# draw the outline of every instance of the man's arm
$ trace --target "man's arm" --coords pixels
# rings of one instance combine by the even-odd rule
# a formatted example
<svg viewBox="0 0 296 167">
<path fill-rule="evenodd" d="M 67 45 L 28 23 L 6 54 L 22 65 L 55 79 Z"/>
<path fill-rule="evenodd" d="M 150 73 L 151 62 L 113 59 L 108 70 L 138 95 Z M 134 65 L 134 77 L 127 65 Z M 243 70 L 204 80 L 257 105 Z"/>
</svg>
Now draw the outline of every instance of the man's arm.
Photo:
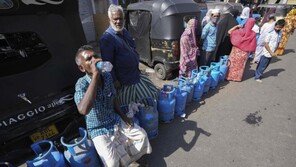
<svg viewBox="0 0 296 167">
<path fill-rule="evenodd" d="M 127 125 L 131 127 L 133 126 L 133 122 L 132 119 L 129 118 L 121 111 L 119 103 L 117 99 L 118 98 L 114 98 L 113 100 L 114 106 L 114 110 L 121 118 Z"/>
<path fill-rule="evenodd" d="M 94 75 L 92 78 L 91 82 L 88 88 L 87 89 L 86 94 L 85 92 L 84 96 L 77 106 L 79 113 L 83 115 L 87 115 L 89 112 L 93 104 L 95 99 L 98 85 L 99 75 Z"/>
<path fill-rule="evenodd" d="M 275 56 L 277 55 L 273 52 L 271 50 L 269 46 L 269 42 L 271 38 L 271 34 L 268 34 L 265 39 L 265 44 L 264 42 L 265 49 L 269 52 L 271 56 Z"/>
<path fill-rule="evenodd" d="M 209 30 L 209 26 L 208 25 L 210 24 L 207 24 L 202 30 L 201 40 L 204 40 L 205 39 L 207 35 Z"/>
<path fill-rule="evenodd" d="M 100 86 L 101 82 L 100 74 L 95 64 L 100 61 L 102 60 L 100 59 L 95 59 L 94 61 L 93 59 L 91 66 L 92 74 L 92 78 L 90 83 L 81 101 L 78 103 L 77 108 L 80 114 L 85 115 L 86 115 L 90 112 L 91 108 L 92 107 L 95 100 L 97 93 L 97 89 L 99 84 Z"/>
<path fill-rule="evenodd" d="M 266 50 L 270 53 L 271 56 L 276 56 L 276 53 L 272 52 L 269 46 L 268 42 L 265 42 L 265 46 L 264 44 Z"/>
</svg>

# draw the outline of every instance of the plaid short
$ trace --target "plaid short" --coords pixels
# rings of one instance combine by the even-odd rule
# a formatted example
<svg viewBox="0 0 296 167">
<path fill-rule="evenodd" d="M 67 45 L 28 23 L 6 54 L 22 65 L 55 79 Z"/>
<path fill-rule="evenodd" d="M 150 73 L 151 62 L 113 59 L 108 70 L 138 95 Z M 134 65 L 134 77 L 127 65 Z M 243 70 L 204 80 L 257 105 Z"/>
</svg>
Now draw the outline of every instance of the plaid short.
<svg viewBox="0 0 296 167">
<path fill-rule="evenodd" d="M 126 124 L 122 121 L 120 125 L 115 127 L 115 131 L 114 135 L 108 135 L 110 134 L 102 135 L 98 136 L 92 139 L 95 147 L 101 159 L 105 166 L 127 166 L 131 163 L 137 160 L 145 154 L 150 154 L 152 151 L 152 149 L 147 136 L 145 130 L 140 127 L 136 124 L 134 124 L 134 127 L 130 129 L 126 128 Z"/>
</svg>

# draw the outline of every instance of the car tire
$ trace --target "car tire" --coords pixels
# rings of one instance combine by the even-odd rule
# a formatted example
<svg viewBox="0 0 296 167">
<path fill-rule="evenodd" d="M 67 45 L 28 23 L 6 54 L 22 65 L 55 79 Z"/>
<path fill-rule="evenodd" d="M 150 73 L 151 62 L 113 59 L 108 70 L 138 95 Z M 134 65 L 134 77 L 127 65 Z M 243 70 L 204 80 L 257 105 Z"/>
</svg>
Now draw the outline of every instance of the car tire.
<svg viewBox="0 0 296 167">
<path fill-rule="evenodd" d="M 162 63 L 158 63 L 154 66 L 154 70 L 157 77 L 158 78 L 163 80 L 167 78 L 167 72 L 163 64 Z"/>
</svg>

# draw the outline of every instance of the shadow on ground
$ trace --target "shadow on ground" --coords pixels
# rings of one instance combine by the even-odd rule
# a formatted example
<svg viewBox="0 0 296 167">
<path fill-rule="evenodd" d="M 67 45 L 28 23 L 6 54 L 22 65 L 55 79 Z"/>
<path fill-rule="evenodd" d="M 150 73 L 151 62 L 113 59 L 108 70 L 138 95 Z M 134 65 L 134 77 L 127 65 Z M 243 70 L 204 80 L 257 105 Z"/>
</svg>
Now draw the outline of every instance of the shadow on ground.
<svg viewBox="0 0 296 167">
<path fill-rule="evenodd" d="M 257 64 L 252 64 L 251 61 L 247 61 L 245 68 L 245 69 L 242 82 L 249 79 L 254 77 L 255 72 L 256 71 L 252 69 L 252 66 L 255 65 L 255 69 L 257 66 Z"/>
<path fill-rule="evenodd" d="M 225 88 L 225 86 L 230 82 L 228 81 L 222 81 L 224 82 L 219 82 L 216 88 L 215 89 L 211 89 L 206 93 L 203 94 L 200 100 L 201 101 L 193 101 L 186 105 L 186 118 L 188 118 L 191 114 L 196 112 L 200 106 L 205 105 L 206 103 L 206 99 L 211 97 L 218 93 L 219 93 L 219 91 Z"/>
<path fill-rule="evenodd" d="M 170 166 L 165 162 L 165 158 L 170 156 L 172 154 L 177 150 L 181 148 L 182 149 L 186 152 L 189 152 L 195 145 L 200 135 L 201 134 L 202 134 L 209 137 L 212 134 L 198 127 L 196 122 L 190 120 L 186 120 L 179 118 L 177 118 L 172 122 L 168 124 L 162 124 L 159 128 L 159 136 L 155 139 L 151 141 L 151 144 L 153 149 L 153 153 L 145 156 L 145 160 L 141 160 L 146 162 L 145 165 L 139 165 L 142 166 L 152 166 L 163 167 Z M 187 135 L 186 137 L 185 139 L 185 135 Z M 189 135 L 186 134 L 189 133 Z"/>
<path fill-rule="evenodd" d="M 279 75 L 279 73 L 280 73 L 286 70 L 281 68 L 279 69 L 272 69 L 268 71 L 267 71 L 263 74 L 263 78 L 274 77 Z"/>
<path fill-rule="evenodd" d="M 244 73 L 243 81 L 246 80 L 251 79 L 249 78 L 254 78 L 255 72 L 255 71 L 253 68 L 252 70 L 252 66 L 254 66 L 256 70 L 257 64 L 251 64 L 251 63 L 249 60 L 246 64 L 246 65 Z M 262 77 L 265 78 L 272 76 L 278 76 L 278 74 L 284 71 L 285 71 L 285 70 L 281 68 L 279 69 L 270 69 L 270 71 L 268 66 L 267 70 L 265 70 Z M 277 57 L 273 57 L 270 63 L 275 63 L 279 61 L 280 61 L 282 60 Z"/>
<path fill-rule="evenodd" d="M 277 57 L 272 57 L 270 64 L 275 63 L 279 61 L 281 61 L 281 59 L 276 56 Z"/>
<path fill-rule="evenodd" d="M 290 53 L 295 53 L 295 50 L 293 49 L 285 49 L 284 54 L 285 55 L 289 54 Z"/>
</svg>

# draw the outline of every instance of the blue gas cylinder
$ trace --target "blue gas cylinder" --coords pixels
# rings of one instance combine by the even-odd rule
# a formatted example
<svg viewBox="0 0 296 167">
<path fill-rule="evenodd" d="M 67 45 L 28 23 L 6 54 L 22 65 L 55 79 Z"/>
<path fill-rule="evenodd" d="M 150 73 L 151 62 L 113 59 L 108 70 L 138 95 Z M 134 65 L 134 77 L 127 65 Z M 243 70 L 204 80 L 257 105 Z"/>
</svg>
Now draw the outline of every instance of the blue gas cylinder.
<svg viewBox="0 0 296 167">
<path fill-rule="evenodd" d="M 176 90 L 175 96 L 176 100 L 175 113 L 176 116 L 183 116 L 185 113 L 185 109 L 186 105 L 187 95 L 188 93 L 184 90 L 180 89 L 182 88 L 177 87 Z"/>
<path fill-rule="evenodd" d="M 197 83 L 199 79 L 198 69 L 194 69 L 193 71 L 192 69 L 191 76 L 191 80 L 194 85 L 197 84 Z"/>
<path fill-rule="evenodd" d="M 194 101 L 198 101 L 200 100 L 203 93 L 204 86 L 205 80 L 201 77 L 200 76 L 199 72 L 198 74 L 198 69 L 194 69 L 193 71 L 192 69 L 192 75 L 191 75 L 194 87 L 193 95 L 193 99 Z"/>
<path fill-rule="evenodd" d="M 228 70 L 228 57 L 226 54 L 225 56 L 221 56 L 220 59 L 219 64 L 220 62 L 220 75 L 219 79 L 220 81 L 224 81 L 226 76 L 226 74 Z"/>
<path fill-rule="evenodd" d="M 63 154 L 58 151 L 57 150 L 52 141 L 44 140 L 37 142 L 32 144 L 31 147 L 34 152 L 35 152 L 36 156 L 33 160 L 30 160 L 26 162 L 27 166 L 30 167 L 63 167 L 66 165 L 64 159 Z"/>
<path fill-rule="evenodd" d="M 201 66 L 199 67 L 200 73 L 199 71 L 200 77 L 202 77 L 205 82 L 204 86 L 203 93 L 207 93 L 209 91 L 211 83 L 210 70 L 211 69 L 207 66 Z"/>
<path fill-rule="evenodd" d="M 129 106 L 127 105 L 124 105 L 120 106 L 121 111 L 125 114 L 127 114 L 129 111 Z M 133 117 L 133 122 L 140 126 L 139 120 L 136 115 L 136 113 Z"/>
<path fill-rule="evenodd" d="M 210 67 L 211 70 L 214 70 L 219 71 L 220 67 L 220 63 L 218 62 L 211 62 Z"/>
<path fill-rule="evenodd" d="M 162 122 L 167 123 L 171 122 L 173 120 L 174 116 L 175 105 L 176 101 L 174 96 L 175 92 L 175 87 L 174 89 L 173 85 L 164 85 L 162 90 L 160 92 L 158 101 L 157 106 L 157 107 L 159 114 L 159 118 Z"/>
<path fill-rule="evenodd" d="M 211 66 L 210 67 L 211 71 L 210 76 L 211 74 L 211 83 L 210 87 L 211 89 L 215 89 L 217 86 L 219 81 L 220 75 L 220 63 L 218 62 L 211 62 Z"/>
<path fill-rule="evenodd" d="M 140 106 L 139 109 L 139 113 L 138 111 L 137 116 L 139 119 L 140 126 L 145 130 L 147 134 L 149 139 L 153 139 L 157 137 L 158 133 L 158 117 L 157 104 L 156 100 L 150 97 L 148 97 L 140 100 L 139 103 L 144 104 L 144 106 Z"/>
<path fill-rule="evenodd" d="M 181 90 L 185 90 L 187 92 L 187 96 L 186 103 L 190 103 L 192 101 L 194 90 L 194 85 L 191 80 L 191 79 L 186 78 L 184 77 L 180 77 L 179 80 L 178 85 Z"/>
<path fill-rule="evenodd" d="M 62 138 L 60 140 L 62 145 L 66 147 L 65 152 L 64 150 L 64 155 L 71 167 L 79 167 L 100 166 L 100 162 L 97 153 L 93 144 L 91 140 L 87 139 L 87 133 L 85 129 L 83 128 L 79 128 L 79 131 L 80 137 L 76 138 L 72 140 L 68 143 L 66 143 L 64 137 L 60 137 Z"/>
</svg>

